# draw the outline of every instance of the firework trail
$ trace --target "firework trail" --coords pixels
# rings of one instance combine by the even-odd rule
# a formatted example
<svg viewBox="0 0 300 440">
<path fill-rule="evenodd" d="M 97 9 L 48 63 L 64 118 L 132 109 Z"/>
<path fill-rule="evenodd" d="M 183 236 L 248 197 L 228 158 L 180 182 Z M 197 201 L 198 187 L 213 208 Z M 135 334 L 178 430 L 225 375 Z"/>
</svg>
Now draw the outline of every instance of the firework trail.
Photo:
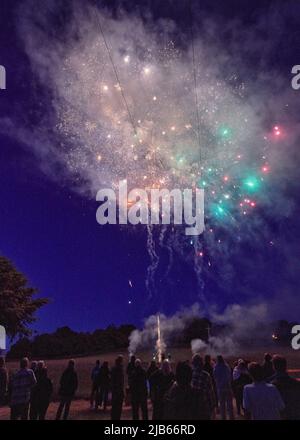
<svg viewBox="0 0 300 440">
<path fill-rule="evenodd" d="M 153 226 L 151 225 L 147 225 L 147 248 L 150 259 L 150 263 L 147 269 L 146 287 L 148 292 L 148 298 L 149 300 L 153 298 L 153 296 L 156 296 L 156 292 L 155 277 L 156 270 L 159 264 L 159 257 L 156 252 L 155 247 L 155 242 L 153 232 Z"/>
<path fill-rule="evenodd" d="M 168 264 L 165 270 L 164 276 L 163 277 L 164 279 L 168 279 L 169 274 L 172 267 L 173 261 L 174 259 L 173 254 L 173 250 L 170 235 L 170 233 L 168 237 L 168 229 L 167 225 L 162 225 L 159 240 L 160 247 L 166 249 L 168 253 Z M 169 231 L 171 234 L 175 232 L 171 228 L 171 232 Z"/>
</svg>

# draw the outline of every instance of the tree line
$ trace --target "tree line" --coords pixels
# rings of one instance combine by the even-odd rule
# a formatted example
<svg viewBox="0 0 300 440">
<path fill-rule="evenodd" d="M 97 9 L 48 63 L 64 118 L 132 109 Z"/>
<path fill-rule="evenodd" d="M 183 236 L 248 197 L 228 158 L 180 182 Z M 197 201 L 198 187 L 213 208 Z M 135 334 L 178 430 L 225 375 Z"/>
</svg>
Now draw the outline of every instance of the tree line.
<svg viewBox="0 0 300 440">
<path fill-rule="evenodd" d="M 8 358 L 15 359 L 25 356 L 32 358 L 58 358 L 71 355 L 77 356 L 84 355 L 96 354 L 109 351 L 125 349 L 128 347 L 128 340 L 130 333 L 136 328 L 132 325 L 122 325 L 118 327 L 111 325 L 104 329 L 98 329 L 93 332 L 78 332 L 74 331 L 67 326 L 59 328 L 54 333 L 46 333 L 30 338 L 25 336 L 19 339 L 16 343 L 12 345 L 7 355 Z"/>
</svg>

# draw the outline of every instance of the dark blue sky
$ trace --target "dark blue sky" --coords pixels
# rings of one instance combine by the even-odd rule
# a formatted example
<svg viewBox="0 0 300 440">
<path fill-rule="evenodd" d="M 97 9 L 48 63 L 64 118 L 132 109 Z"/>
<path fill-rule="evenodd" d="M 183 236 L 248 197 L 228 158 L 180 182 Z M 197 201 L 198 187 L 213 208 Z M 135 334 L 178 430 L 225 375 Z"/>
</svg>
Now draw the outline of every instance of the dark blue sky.
<svg viewBox="0 0 300 440">
<path fill-rule="evenodd" d="M 91 330 L 113 323 L 140 323 L 142 317 L 155 309 L 155 305 L 146 303 L 145 276 L 148 262 L 144 232 L 129 233 L 114 226 L 100 227 L 95 221 L 96 202 L 86 199 L 71 191 L 68 184 L 54 182 L 44 174 L 37 158 L 20 142 L 0 134 L 0 253 L 9 258 L 27 275 L 32 285 L 37 287 L 41 295 L 51 298 L 51 302 L 38 313 L 38 320 L 34 327 L 39 331 L 51 331 L 60 326 L 67 325 L 77 330 Z M 12 116 L 20 105 L 25 112 L 31 112 L 43 91 L 37 88 L 31 75 L 27 60 L 16 32 L 15 13 L 18 1 L 12 2 L 1 0 L 0 43 L 0 61 L 7 69 L 7 91 L 0 91 L 0 117 Z M 224 21 L 238 16 L 249 27 L 259 16 L 268 16 L 269 8 L 281 8 L 280 1 L 255 1 L 197 2 L 192 2 L 199 12 Z M 173 284 L 159 287 L 164 291 L 164 303 L 159 305 L 167 313 L 175 312 L 179 305 L 192 303 L 195 286 L 189 267 L 181 260 L 172 272 Z M 282 2 L 291 6 L 291 23 L 287 20 L 285 29 L 277 30 L 286 37 L 276 43 L 274 54 L 282 53 L 280 57 L 274 55 L 270 62 L 280 70 L 290 71 L 291 66 L 300 62 L 300 58 L 292 45 L 300 42 L 298 38 L 300 26 L 295 21 L 296 2 Z M 121 4 L 131 10 L 138 5 L 142 15 L 149 7 L 156 18 L 169 16 L 185 29 L 189 22 L 188 2 L 180 1 L 110 2 L 105 4 Z M 207 281 L 207 288 L 219 292 L 220 303 L 222 304 L 222 288 L 212 279 Z M 275 257 L 264 269 L 267 278 L 271 278 Z M 297 220 L 289 225 L 289 231 L 297 231 Z M 285 276 L 283 268 L 279 275 L 283 285 Z M 294 280 L 286 280 L 289 287 L 291 282 L 296 289 Z M 133 288 L 129 285 L 128 280 L 132 281 Z M 278 224 L 273 227 L 278 232 Z M 253 252 L 249 248 L 244 252 Z M 38 117 L 33 111 L 33 118 Z M 270 295 L 266 288 L 266 296 Z"/>
</svg>

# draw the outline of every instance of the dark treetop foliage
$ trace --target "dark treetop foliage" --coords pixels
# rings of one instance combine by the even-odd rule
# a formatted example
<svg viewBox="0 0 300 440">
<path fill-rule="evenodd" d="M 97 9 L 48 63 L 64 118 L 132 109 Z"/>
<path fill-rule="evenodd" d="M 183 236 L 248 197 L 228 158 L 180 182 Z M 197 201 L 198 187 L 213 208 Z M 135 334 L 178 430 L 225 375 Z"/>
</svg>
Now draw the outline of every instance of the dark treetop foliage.
<svg viewBox="0 0 300 440">
<path fill-rule="evenodd" d="M 26 337 L 19 339 L 11 348 L 7 356 L 10 358 L 17 359 L 25 355 L 31 358 L 58 358 L 72 355 L 73 356 L 96 354 L 113 350 L 128 348 L 128 340 L 130 333 L 136 328 L 131 325 L 122 325 L 118 327 L 111 325 L 104 329 L 96 329 L 93 333 L 85 332 L 76 332 L 66 326 L 57 329 L 54 333 L 38 335 L 31 339 Z"/>
<path fill-rule="evenodd" d="M 26 278 L 22 273 L 18 272 L 12 263 L 6 258 L 0 255 L 0 324 L 4 326 L 8 335 L 12 338 L 16 336 L 27 336 L 31 333 L 28 325 L 35 321 L 35 313 L 39 308 L 47 303 L 48 299 L 43 298 L 33 299 L 33 295 L 38 291 L 34 288 L 26 286 L 28 282 Z"/>
</svg>

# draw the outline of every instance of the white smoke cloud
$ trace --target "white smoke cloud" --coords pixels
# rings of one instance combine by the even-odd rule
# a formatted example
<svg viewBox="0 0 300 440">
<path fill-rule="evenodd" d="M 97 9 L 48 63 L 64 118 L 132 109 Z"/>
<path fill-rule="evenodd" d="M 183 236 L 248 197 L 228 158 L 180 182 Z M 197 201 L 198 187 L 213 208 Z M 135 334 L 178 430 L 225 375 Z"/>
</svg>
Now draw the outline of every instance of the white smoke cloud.
<svg viewBox="0 0 300 440">
<path fill-rule="evenodd" d="M 125 177 L 133 187 L 149 185 L 182 186 L 196 179 L 200 172 L 199 147 L 201 151 L 201 164 L 222 164 L 223 169 L 230 166 L 238 153 L 245 155 L 250 148 L 258 148 L 253 143 L 253 138 L 262 137 L 263 123 L 262 109 L 268 102 L 261 104 L 256 93 L 247 98 L 245 84 L 238 74 L 232 73 L 230 79 L 223 80 L 225 67 L 229 61 L 234 64 L 239 53 L 231 53 L 216 41 L 212 41 L 210 33 L 213 24 L 208 23 L 207 28 L 195 42 L 198 108 L 199 116 L 196 110 L 193 71 L 193 58 L 191 45 L 185 41 L 185 47 L 177 47 L 173 40 L 177 25 L 169 20 L 144 23 L 139 17 L 121 12 L 116 18 L 91 6 L 73 2 L 69 19 L 61 37 L 51 31 L 51 23 L 57 19 L 55 12 L 57 3 L 52 1 L 41 2 L 42 8 L 31 7 L 35 4 L 29 0 L 20 9 L 18 24 L 20 35 L 30 62 L 33 73 L 41 85 L 49 91 L 48 109 L 38 126 L 31 127 L 23 141 L 42 154 L 49 144 L 52 161 L 57 161 L 63 165 L 62 173 L 77 178 L 76 189 L 94 195 L 101 185 L 115 186 L 118 181 Z M 229 126 L 234 135 L 228 143 L 218 140 L 218 131 L 224 127 Z M 117 70 L 117 80 L 110 56 Z M 249 81 L 247 94 L 253 87 Z M 39 147 L 32 146 L 32 138 Z M 101 29 L 106 37 L 104 41 Z M 44 145 L 44 138 L 49 141 Z"/>
<path fill-rule="evenodd" d="M 168 318 L 165 314 L 160 314 L 160 322 L 162 345 L 162 349 L 165 350 L 170 342 L 183 331 L 188 323 L 192 321 L 195 317 L 199 317 L 200 312 L 200 308 L 199 304 L 195 304 L 192 306 L 187 308 L 183 308 L 172 316 Z M 145 348 L 152 348 L 154 352 L 158 335 L 157 328 L 157 315 L 152 315 L 146 319 L 142 330 L 134 330 L 129 337 L 129 353 L 135 353 L 138 349 Z"/>
<path fill-rule="evenodd" d="M 258 303 L 260 304 L 247 305 L 234 304 L 227 306 L 223 312 L 217 312 L 215 306 L 211 307 L 208 317 L 212 324 L 212 327 L 207 341 L 198 338 L 191 341 L 191 349 L 192 353 L 209 353 L 215 356 L 219 354 L 228 355 L 237 355 L 246 348 L 254 348 L 271 341 L 270 336 L 270 329 L 272 325 L 272 315 L 270 312 L 270 306 L 265 303 Z M 203 318 L 203 311 L 198 303 L 189 308 L 185 308 L 171 316 L 160 315 L 161 327 L 161 332 L 163 343 L 163 350 L 167 350 L 177 338 L 195 318 Z M 130 336 L 129 352 L 134 353 L 138 350 L 151 348 L 154 352 L 157 338 L 157 315 L 152 315 L 145 322 L 143 330 L 134 330 Z"/>
</svg>

